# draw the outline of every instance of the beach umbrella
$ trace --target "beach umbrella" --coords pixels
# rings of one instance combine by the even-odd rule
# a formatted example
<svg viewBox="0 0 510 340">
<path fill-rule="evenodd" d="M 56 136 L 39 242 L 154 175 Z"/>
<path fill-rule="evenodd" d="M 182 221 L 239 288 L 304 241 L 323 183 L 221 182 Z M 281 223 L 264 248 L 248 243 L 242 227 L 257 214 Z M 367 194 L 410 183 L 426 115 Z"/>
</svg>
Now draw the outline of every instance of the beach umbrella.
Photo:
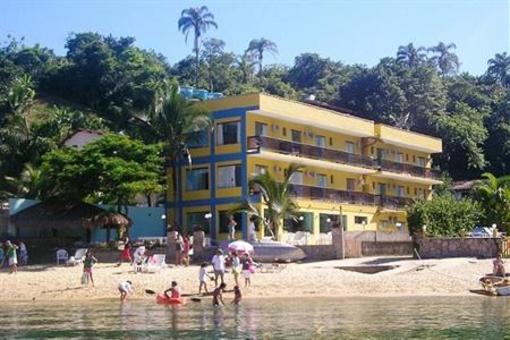
<svg viewBox="0 0 510 340">
<path fill-rule="evenodd" d="M 235 252 L 239 254 L 249 253 L 253 253 L 254 249 L 254 248 L 250 243 L 240 240 L 239 241 L 235 241 L 229 244 L 228 247 L 229 252 Z"/>
</svg>

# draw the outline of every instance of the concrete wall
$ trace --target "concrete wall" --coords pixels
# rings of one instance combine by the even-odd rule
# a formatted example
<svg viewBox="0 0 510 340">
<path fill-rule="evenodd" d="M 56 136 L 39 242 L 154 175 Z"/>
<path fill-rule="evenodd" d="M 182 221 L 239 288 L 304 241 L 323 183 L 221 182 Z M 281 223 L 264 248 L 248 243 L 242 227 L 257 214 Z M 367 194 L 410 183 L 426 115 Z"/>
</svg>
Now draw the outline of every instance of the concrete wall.
<svg viewBox="0 0 510 340">
<path fill-rule="evenodd" d="M 500 238 L 418 238 L 416 241 L 418 253 L 419 252 L 421 258 L 434 258 L 457 257 L 471 257 L 490 258 L 495 257 L 497 253 L 501 250 L 501 246 L 502 242 Z"/>
<path fill-rule="evenodd" d="M 361 242 L 361 251 L 363 256 L 370 256 L 393 255 L 413 255 L 413 241 L 403 241 L 381 242 L 365 242 Z"/>
<path fill-rule="evenodd" d="M 337 259 L 336 253 L 334 245 L 301 245 L 297 247 L 303 250 L 306 255 L 306 261 L 319 261 Z"/>
</svg>

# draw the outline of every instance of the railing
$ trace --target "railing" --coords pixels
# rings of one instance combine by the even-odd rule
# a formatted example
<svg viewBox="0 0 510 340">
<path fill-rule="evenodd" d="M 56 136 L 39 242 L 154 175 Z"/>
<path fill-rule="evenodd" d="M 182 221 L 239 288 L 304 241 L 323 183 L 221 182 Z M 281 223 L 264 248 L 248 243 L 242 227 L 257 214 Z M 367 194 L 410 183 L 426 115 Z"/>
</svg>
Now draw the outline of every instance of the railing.
<svg viewBox="0 0 510 340">
<path fill-rule="evenodd" d="M 294 142 L 263 136 L 252 136 L 248 138 L 248 150 L 259 152 L 261 148 L 275 151 L 286 154 L 291 154 L 319 160 L 326 160 L 338 163 L 374 169 L 377 167 L 374 161 L 370 158 L 364 156 L 312 145 Z"/>
<path fill-rule="evenodd" d="M 384 207 L 388 208 L 399 209 L 407 206 L 411 204 L 412 204 L 413 200 L 410 198 L 391 196 L 383 195 L 385 196 L 378 195 L 373 196 L 375 200 L 375 204 Z"/>
<path fill-rule="evenodd" d="M 370 194 L 361 192 L 355 192 L 339 190 L 328 188 L 310 186 L 300 185 L 293 185 L 292 190 L 294 195 L 300 197 L 304 197 L 314 199 L 328 200 L 343 203 L 357 204 L 370 205 L 374 205 L 374 196 Z"/>
<path fill-rule="evenodd" d="M 409 164 L 402 163 L 385 160 L 377 160 L 377 164 L 379 165 L 381 170 L 402 173 L 406 173 L 412 176 L 428 178 L 434 179 L 438 179 L 440 176 L 440 172 L 434 169 L 431 169 Z"/>
</svg>

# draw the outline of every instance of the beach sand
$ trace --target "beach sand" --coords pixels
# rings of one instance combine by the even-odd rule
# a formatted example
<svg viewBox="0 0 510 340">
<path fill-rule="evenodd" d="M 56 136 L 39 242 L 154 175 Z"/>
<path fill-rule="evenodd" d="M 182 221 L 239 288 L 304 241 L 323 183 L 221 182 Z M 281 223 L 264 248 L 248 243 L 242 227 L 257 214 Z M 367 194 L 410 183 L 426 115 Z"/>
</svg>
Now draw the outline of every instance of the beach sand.
<svg viewBox="0 0 510 340">
<path fill-rule="evenodd" d="M 478 278 L 492 271 L 492 259 L 480 260 L 473 258 L 454 258 L 450 259 L 418 260 L 393 257 L 367 257 L 363 258 L 286 265 L 284 269 L 275 273 L 255 273 L 252 277 L 252 287 L 246 288 L 242 287 L 244 298 L 320 296 L 342 297 L 349 296 L 383 297 L 394 296 L 461 296 L 474 295 L 469 290 L 479 290 Z M 0 275 L 0 301 L 53 300 L 81 300 L 118 298 L 117 286 L 120 281 L 129 280 L 133 282 L 135 292 L 129 298 L 155 299 L 153 295 L 145 294 L 145 288 L 159 292 L 169 287 L 171 281 L 177 280 L 183 293 L 196 293 L 198 289 L 198 266 L 167 268 L 158 273 L 134 273 L 132 268 L 128 263 L 118 267 L 114 264 L 106 264 L 98 263 L 94 268 L 95 287 L 83 287 L 80 282 L 82 271 L 82 266 L 71 267 L 51 265 L 22 267 L 17 274 L 8 274 L 3 270 Z M 398 268 L 373 274 L 365 274 L 337 269 L 338 266 L 366 265 L 375 264 L 399 266 Z M 227 272 L 226 277 L 227 289 L 232 289 L 234 280 L 232 274 Z M 208 288 L 213 290 L 213 281 Z"/>
</svg>

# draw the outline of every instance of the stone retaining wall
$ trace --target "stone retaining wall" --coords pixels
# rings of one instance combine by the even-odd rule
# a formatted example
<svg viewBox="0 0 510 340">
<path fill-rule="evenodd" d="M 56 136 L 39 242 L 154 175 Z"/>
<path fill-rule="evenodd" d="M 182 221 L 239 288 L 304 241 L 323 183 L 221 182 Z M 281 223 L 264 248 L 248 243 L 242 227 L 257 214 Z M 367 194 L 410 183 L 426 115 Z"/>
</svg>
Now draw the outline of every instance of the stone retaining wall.
<svg viewBox="0 0 510 340">
<path fill-rule="evenodd" d="M 416 241 L 417 250 L 422 258 L 434 258 L 457 257 L 466 257 L 489 258 L 495 257 L 497 253 L 501 250 L 501 238 L 418 238 Z"/>
<path fill-rule="evenodd" d="M 378 242 L 365 242 L 361 242 L 361 251 L 363 256 L 370 256 L 393 255 L 413 255 L 413 242 L 409 241 Z"/>
<path fill-rule="evenodd" d="M 297 247 L 303 250 L 306 255 L 306 261 L 319 261 L 336 259 L 337 258 L 335 246 L 333 245 L 301 245 Z"/>
</svg>

